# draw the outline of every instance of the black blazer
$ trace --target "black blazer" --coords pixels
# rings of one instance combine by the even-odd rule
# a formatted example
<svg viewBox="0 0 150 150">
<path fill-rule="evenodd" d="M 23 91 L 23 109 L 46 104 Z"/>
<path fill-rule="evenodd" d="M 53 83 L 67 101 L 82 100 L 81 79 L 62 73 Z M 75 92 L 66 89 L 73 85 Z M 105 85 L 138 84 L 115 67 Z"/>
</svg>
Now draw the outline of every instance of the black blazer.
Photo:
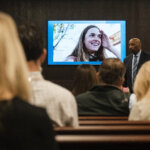
<svg viewBox="0 0 150 150">
<path fill-rule="evenodd" d="M 133 93 L 132 77 L 132 62 L 133 54 L 131 54 L 124 59 L 124 63 L 126 67 L 125 81 L 123 86 L 125 87 L 129 87 L 131 93 Z M 143 51 L 141 51 L 141 53 L 139 61 L 137 68 L 137 72 L 138 72 L 143 63 L 144 63 L 149 60 L 150 60 L 150 54 Z"/>
<path fill-rule="evenodd" d="M 51 122 L 47 115 L 45 110 L 44 109 L 33 106 L 24 101 L 19 98 L 14 98 L 12 101 L 8 102 L 4 101 L 0 101 L 0 149 L 13 150 L 11 149 L 18 150 L 55 150 L 56 148 L 56 144 L 54 138 L 54 133 L 53 131 Z"/>
</svg>

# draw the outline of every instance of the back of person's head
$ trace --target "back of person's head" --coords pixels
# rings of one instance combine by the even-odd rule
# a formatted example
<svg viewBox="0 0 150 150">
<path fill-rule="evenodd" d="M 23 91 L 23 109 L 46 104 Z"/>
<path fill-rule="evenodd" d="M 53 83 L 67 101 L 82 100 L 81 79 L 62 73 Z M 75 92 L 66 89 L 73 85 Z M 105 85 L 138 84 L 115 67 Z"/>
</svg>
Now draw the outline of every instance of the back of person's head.
<svg viewBox="0 0 150 150">
<path fill-rule="evenodd" d="M 140 101 L 143 97 L 148 96 L 148 95 L 150 91 L 150 61 L 148 61 L 144 63 L 138 72 L 136 76 L 136 79 L 135 80 L 133 89 L 138 101 Z M 150 96 L 149 97 L 150 99 Z"/>
<path fill-rule="evenodd" d="M 102 63 L 99 68 L 99 78 L 100 82 L 107 84 L 118 86 L 121 86 L 122 82 L 123 82 L 124 76 L 126 69 L 125 71 L 125 67 L 123 63 L 122 61 L 121 63 L 121 60 L 117 58 L 107 58 L 109 59 L 104 59 Z"/>
<path fill-rule="evenodd" d="M 0 12 L 0 99 L 2 99 L 5 97 L 2 97 L 3 93 L 6 91 L 12 94 L 12 96 L 17 96 L 24 99 L 28 99 L 29 97 L 29 87 L 27 77 L 27 66 L 22 46 L 20 42 L 17 30 L 16 25 L 14 21 L 11 16 L 2 12 Z"/>
<path fill-rule="evenodd" d="M 20 25 L 19 28 L 19 34 L 22 44 L 24 48 L 25 54 L 28 62 L 29 61 L 35 61 L 39 58 L 43 51 L 43 41 L 40 35 L 38 28 L 33 24 L 23 24 L 25 25 Z"/>
<path fill-rule="evenodd" d="M 86 64 L 81 64 L 83 65 L 79 65 L 76 70 L 74 78 L 73 87 L 72 93 L 76 96 L 82 93 L 87 91 L 93 87 L 94 85 L 98 84 L 98 83 L 96 75 L 96 70 L 92 65 Z"/>
</svg>

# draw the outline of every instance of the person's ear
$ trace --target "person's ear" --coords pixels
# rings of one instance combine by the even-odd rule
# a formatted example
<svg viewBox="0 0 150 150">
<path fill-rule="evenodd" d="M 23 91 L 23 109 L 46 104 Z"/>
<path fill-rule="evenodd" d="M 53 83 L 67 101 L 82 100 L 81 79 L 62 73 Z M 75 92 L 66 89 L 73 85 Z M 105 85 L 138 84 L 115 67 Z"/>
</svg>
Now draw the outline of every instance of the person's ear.
<svg viewBox="0 0 150 150">
<path fill-rule="evenodd" d="M 44 48 L 42 53 L 40 57 L 40 61 L 42 65 L 43 64 L 46 58 L 47 52 L 48 51 Z"/>
</svg>

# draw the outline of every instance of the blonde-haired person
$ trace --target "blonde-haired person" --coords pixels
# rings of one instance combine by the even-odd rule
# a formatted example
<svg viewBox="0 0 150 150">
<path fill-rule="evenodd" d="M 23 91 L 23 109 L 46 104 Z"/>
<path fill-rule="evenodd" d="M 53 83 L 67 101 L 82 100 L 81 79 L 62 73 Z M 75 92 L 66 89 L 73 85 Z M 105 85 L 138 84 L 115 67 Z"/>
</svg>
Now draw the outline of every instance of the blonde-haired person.
<svg viewBox="0 0 150 150">
<path fill-rule="evenodd" d="M 89 90 L 93 87 L 98 84 L 98 78 L 97 80 L 96 70 L 94 66 L 87 64 L 81 64 L 83 65 L 79 65 L 76 70 L 74 78 L 73 87 L 72 93 L 76 96 Z"/>
<path fill-rule="evenodd" d="M 137 99 L 137 102 L 133 107 L 129 116 L 129 120 L 150 120 L 150 61 L 147 61 L 147 62 L 143 64 L 138 73 L 135 80 L 134 87 L 133 89 Z"/>
<path fill-rule="evenodd" d="M 27 66 L 25 61 L 25 57 L 23 51 L 22 46 L 20 42 L 15 23 L 11 16 L 5 13 L 0 12 L 0 149 L 18 149 L 22 150 L 33 149 L 55 149 L 55 144 L 53 132 L 51 123 L 44 109 L 35 107 L 31 105 L 26 102 L 30 96 L 30 92 L 27 74 Z"/>
<path fill-rule="evenodd" d="M 30 93 L 29 90 L 29 85 L 27 79 L 27 67 L 25 62 L 25 58 L 23 53 L 22 46 L 19 40 L 18 35 L 15 24 L 11 17 L 8 15 L 1 12 L 0 15 L 0 100 L 3 99 L 10 99 L 16 96 L 20 97 L 20 98 L 28 100 L 29 98 Z"/>
</svg>

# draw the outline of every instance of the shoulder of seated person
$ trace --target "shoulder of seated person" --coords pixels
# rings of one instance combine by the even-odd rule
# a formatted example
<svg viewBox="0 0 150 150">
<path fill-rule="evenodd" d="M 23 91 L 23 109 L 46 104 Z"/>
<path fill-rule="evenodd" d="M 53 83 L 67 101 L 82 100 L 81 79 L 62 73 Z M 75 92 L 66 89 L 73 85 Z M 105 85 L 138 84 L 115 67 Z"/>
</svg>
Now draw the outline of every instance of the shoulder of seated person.
<svg viewBox="0 0 150 150">
<path fill-rule="evenodd" d="M 25 111 L 30 113 L 31 112 L 32 112 L 31 115 L 32 113 L 37 114 L 35 113 L 41 114 L 45 114 L 46 112 L 47 111 L 43 108 L 38 106 L 33 106 L 35 105 L 30 104 L 24 100 L 20 98 L 16 97 L 14 100 L 14 105 L 19 107 L 14 107 L 18 109 L 17 110 L 21 112 L 25 112 Z"/>
</svg>

